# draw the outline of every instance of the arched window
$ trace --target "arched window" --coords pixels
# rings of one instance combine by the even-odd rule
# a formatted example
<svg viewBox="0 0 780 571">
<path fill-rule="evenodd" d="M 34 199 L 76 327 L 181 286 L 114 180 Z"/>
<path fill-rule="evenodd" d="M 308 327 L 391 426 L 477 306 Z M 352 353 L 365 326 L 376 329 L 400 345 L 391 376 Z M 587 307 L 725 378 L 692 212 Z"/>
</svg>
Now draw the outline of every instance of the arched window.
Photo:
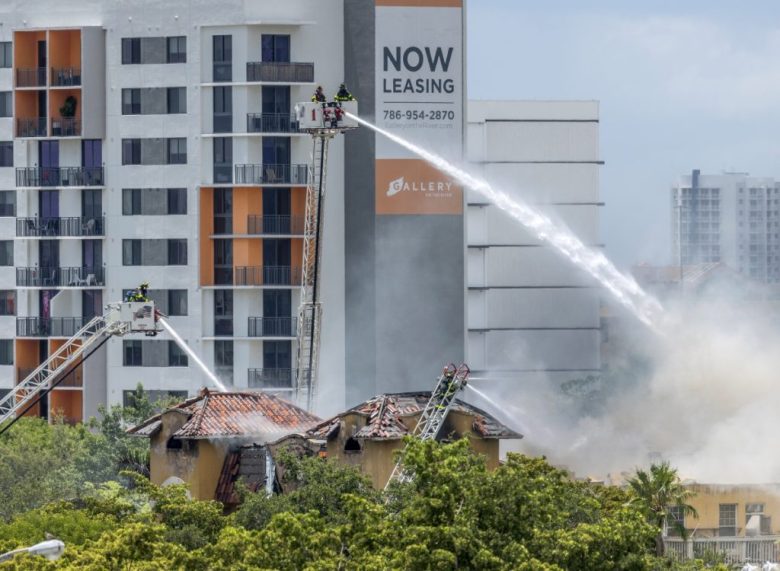
<svg viewBox="0 0 780 571">
<path fill-rule="evenodd" d="M 356 438 L 350 437 L 345 443 L 344 448 L 344 452 L 349 454 L 360 453 L 362 450 L 360 443 Z"/>
<path fill-rule="evenodd" d="M 180 450 L 183 448 L 183 444 L 182 440 L 171 437 L 167 442 L 167 446 L 166 444 L 167 449 L 172 450 Z"/>
</svg>

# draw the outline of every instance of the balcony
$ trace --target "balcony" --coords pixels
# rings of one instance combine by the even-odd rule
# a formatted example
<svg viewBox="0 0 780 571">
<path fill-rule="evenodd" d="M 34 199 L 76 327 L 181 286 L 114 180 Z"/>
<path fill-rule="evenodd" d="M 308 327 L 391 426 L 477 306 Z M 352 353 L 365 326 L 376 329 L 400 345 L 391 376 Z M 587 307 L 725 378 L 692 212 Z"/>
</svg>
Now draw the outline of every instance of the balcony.
<svg viewBox="0 0 780 571">
<path fill-rule="evenodd" d="M 249 82 L 270 82 L 293 83 L 312 83 L 314 80 L 314 63 L 273 62 L 247 62 L 246 79 Z"/>
<path fill-rule="evenodd" d="M 16 70 L 16 88 L 33 87 L 46 87 L 46 73 L 47 71 L 45 67 L 40 67 L 38 68 L 20 68 Z"/>
<path fill-rule="evenodd" d="M 44 116 L 39 118 L 17 118 L 17 137 L 43 137 L 47 136 L 47 120 Z"/>
<path fill-rule="evenodd" d="M 51 119 L 52 133 L 52 137 L 77 137 L 81 135 L 81 119 L 74 117 L 58 117 Z"/>
<path fill-rule="evenodd" d="M 780 535 L 764 535 L 753 537 L 720 537 L 702 538 L 694 537 L 687 540 L 665 537 L 664 542 L 667 554 L 670 558 L 680 561 L 702 558 L 707 555 L 722 556 L 724 561 L 728 565 L 741 565 L 748 561 L 778 561 L 780 557 Z"/>
<path fill-rule="evenodd" d="M 295 115 L 275 113 L 249 113 L 247 116 L 247 133 L 296 133 L 300 132 L 298 121 L 296 120 Z"/>
<path fill-rule="evenodd" d="M 293 317 L 248 317 L 248 337 L 287 337 L 292 338 L 296 336 L 297 326 L 297 318 Z"/>
<path fill-rule="evenodd" d="M 285 390 L 292 390 L 296 381 L 297 369 L 285 368 L 252 368 L 248 370 L 248 387 L 256 389 Z"/>
<path fill-rule="evenodd" d="M 234 268 L 234 279 L 232 285 L 241 286 L 301 286 L 301 272 L 300 268 L 285 266 L 238 266 Z M 231 285 L 229 284 L 216 284 L 219 285 Z"/>
<path fill-rule="evenodd" d="M 16 333 L 17 337 L 71 337 L 77 333 L 84 325 L 88 321 L 81 317 L 17 317 L 16 326 Z"/>
<path fill-rule="evenodd" d="M 83 387 L 83 370 L 81 366 L 78 366 L 67 374 L 61 382 L 57 384 L 57 388 L 79 388 Z M 17 368 L 18 381 L 21 381 L 28 377 L 35 369 L 21 368 Z"/>
<path fill-rule="evenodd" d="M 92 218 L 84 217 L 40 218 L 18 218 L 16 225 L 16 237 L 88 237 L 104 235 L 104 217 L 98 217 Z"/>
<path fill-rule="evenodd" d="M 308 167 L 304 164 L 239 164 L 235 166 L 235 184 L 242 184 L 261 185 L 272 184 L 303 185 L 307 184 L 308 176 Z"/>
<path fill-rule="evenodd" d="M 94 186 L 103 186 L 104 180 L 103 167 L 18 167 L 16 171 L 16 186 L 23 187 L 64 187 L 73 186 L 77 187 Z"/>
<path fill-rule="evenodd" d="M 247 221 L 247 234 L 254 235 L 291 235 L 302 236 L 304 232 L 304 217 L 299 215 L 295 216 L 285 215 L 249 215 Z"/>
<path fill-rule="evenodd" d="M 51 71 L 51 85 L 56 87 L 77 86 L 81 86 L 81 69 L 78 67 L 64 67 L 62 68 L 53 68 Z"/>
<path fill-rule="evenodd" d="M 16 287 L 41 288 L 48 288 L 55 289 L 63 287 L 103 287 L 105 283 L 105 271 L 103 267 L 16 267 Z"/>
</svg>

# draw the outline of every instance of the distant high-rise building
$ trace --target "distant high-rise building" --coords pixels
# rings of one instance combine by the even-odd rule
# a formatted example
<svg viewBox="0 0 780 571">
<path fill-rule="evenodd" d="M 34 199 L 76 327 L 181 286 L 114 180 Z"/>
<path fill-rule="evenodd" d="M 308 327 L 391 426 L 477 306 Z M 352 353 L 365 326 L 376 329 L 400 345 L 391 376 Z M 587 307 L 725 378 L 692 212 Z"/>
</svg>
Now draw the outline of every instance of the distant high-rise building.
<svg viewBox="0 0 780 571">
<path fill-rule="evenodd" d="M 765 283 L 777 283 L 780 279 L 780 183 L 771 177 L 752 177 L 745 173 L 724 173 L 720 175 L 702 175 L 699 170 L 693 170 L 691 174 L 682 176 L 671 191 L 672 235 L 672 255 L 678 265 L 687 266 L 704 263 L 721 262 L 747 277 Z"/>
</svg>

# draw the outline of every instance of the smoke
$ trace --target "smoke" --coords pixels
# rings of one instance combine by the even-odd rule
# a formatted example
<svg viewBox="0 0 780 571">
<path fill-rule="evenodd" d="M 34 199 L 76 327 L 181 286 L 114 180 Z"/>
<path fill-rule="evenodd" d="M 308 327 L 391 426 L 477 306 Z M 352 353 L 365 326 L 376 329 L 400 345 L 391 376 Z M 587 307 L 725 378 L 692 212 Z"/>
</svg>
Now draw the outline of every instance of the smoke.
<svg viewBox="0 0 780 571">
<path fill-rule="evenodd" d="M 702 482 L 733 483 L 766 483 L 780 481 L 780 456 L 774 453 L 780 403 L 778 384 L 780 373 L 780 330 L 772 322 L 769 301 L 749 302 L 741 296 L 720 293 L 689 297 L 667 305 L 667 316 L 658 336 L 639 330 L 626 321 L 618 337 L 627 344 L 618 349 L 618 356 L 603 376 L 559 382 L 548 380 L 477 381 L 473 384 L 503 406 L 498 410 L 488 404 L 487 408 L 526 436 L 520 447 L 525 452 L 546 455 L 554 464 L 566 466 L 580 476 L 620 479 L 620 474 L 665 458 L 678 468 L 681 476 Z"/>
</svg>

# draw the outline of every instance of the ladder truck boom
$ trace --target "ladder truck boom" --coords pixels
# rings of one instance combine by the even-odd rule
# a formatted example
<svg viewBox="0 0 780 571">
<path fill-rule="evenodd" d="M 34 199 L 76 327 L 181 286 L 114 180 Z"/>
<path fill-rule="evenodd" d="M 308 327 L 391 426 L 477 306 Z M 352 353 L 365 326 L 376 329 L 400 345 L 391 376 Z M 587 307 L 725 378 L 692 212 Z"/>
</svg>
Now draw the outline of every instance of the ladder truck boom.
<svg viewBox="0 0 780 571">
<path fill-rule="evenodd" d="M 0 399 L 0 434 L 9 427 L 4 422 L 25 412 L 38 396 L 50 390 L 61 380 L 67 371 L 85 359 L 111 336 L 122 336 L 129 333 L 142 332 L 148 335 L 155 335 L 159 330 L 157 324 L 159 314 L 155 309 L 153 301 L 114 303 L 107 305 L 104 315 L 94 317 L 26 377 L 13 387 L 10 392 Z"/>
<path fill-rule="evenodd" d="M 338 134 L 358 126 L 357 122 L 346 117 L 345 112 L 357 115 L 357 102 L 352 100 L 333 102 L 307 102 L 296 105 L 296 118 L 300 129 L 311 134 L 313 146 L 306 193 L 300 302 L 298 313 L 296 375 L 294 390 L 296 401 L 310 411 L 314 408 L 317 388 L 322 310 L 320 299 L 320 283 L 324 218 L 323 214 L 329 141 Z"/>
<path fill-rule="evenodd" d="M 436 438 L 450 411 L 456 395 L 466 387 L 471 369 L 464 363 L 457 368 L 453 363 L 445 367 L 412 433 L 412 437 L 416 438 L 422 441 L 431 440 Z M 413 475 L 403 469 L 403 460 L 404 450 L 399 457 L 385 487 L 386 490 L 394 480 L 403 483 L 411 481 Z"/>
</svg>

